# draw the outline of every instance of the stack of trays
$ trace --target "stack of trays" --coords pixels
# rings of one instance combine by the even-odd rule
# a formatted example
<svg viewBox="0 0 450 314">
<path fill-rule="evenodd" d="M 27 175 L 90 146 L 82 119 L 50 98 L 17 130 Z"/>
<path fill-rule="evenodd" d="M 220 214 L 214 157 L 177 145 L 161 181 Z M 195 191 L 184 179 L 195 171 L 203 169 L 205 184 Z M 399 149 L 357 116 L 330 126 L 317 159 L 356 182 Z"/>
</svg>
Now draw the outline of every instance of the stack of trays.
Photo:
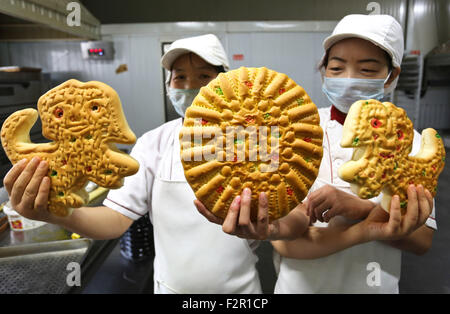
<svg viewBox="0 0 450 314">
<path fill-rule="evenodd" d="M 127 259 L 136 262 L 146 260 L 154 255 L 153 234 L 153 230 L 149 218 L 148 214 L 135 221 L 126 232 L 125 232 L 120 241 L 121 255 Z"/>
</svg>

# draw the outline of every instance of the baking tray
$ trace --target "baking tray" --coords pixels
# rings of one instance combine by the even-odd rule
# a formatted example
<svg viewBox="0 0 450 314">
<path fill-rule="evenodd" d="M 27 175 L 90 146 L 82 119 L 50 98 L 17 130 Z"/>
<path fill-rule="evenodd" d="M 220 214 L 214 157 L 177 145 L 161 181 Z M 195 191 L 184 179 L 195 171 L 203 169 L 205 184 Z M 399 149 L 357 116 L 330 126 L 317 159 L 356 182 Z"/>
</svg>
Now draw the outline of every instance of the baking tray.
<svg viewBox="0 0 450 314">
<path fill-rule="evenodd" d="M 65 240 L 21 245 L 17 245 L 6 247 L 0 247 L 0 294 L 23 294 L 27 293 L 38 294 L 55 294 L 66 293 L 71 287 L 67 285 L 67 278 L 73 270 L 72 268 L 67 269 L 67 265 L 72 262 L 77 262 L 81 265 L 93 241 L 92 239 Z"/>
</svg>

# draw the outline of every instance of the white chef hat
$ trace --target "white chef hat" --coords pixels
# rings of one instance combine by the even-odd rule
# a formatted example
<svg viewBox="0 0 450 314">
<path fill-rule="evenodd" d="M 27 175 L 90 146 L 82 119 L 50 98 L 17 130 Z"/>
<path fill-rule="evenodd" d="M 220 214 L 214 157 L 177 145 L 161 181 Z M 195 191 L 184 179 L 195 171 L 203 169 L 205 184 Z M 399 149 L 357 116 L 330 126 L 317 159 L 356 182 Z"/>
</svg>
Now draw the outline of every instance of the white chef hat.
<svg viewBox="0 0 450 314">
<path fill-rule="evenodd" d="M 173 63 L 179 56 L 190 52 L 194 53 L 203 59 L 208 63 L 215 66 L 222 66 L 227 72 L 229 69 L 229 62 L 223 46 L 217 37 L 212 34 L 205 35 L 180 39 L 173 42 L 168 50 L 161 59 L 161 63 L 166 70 L 170 71 Z"/>
<path fill-rule="evenodd" d="M 388 53 L 392 60 L 392 66 L 395 68 L 400 66 L 403 57 L 404 49 L 404 40 L 402 27 L 391 15 L 370 15 L 352 14 L 344 17 L 336 26 L 332 34 L 324 40 L 323 45 L 325 52 L 320 62 L 320 66 L 323 66 L 327 54 L 326 53 L 334 44 L 343 39 L 355 37 L 368 40 Z M 393 91 L 397 84 L 398 76 L 390 85 L 385 92 L 386 94 Z"/>
</svg>

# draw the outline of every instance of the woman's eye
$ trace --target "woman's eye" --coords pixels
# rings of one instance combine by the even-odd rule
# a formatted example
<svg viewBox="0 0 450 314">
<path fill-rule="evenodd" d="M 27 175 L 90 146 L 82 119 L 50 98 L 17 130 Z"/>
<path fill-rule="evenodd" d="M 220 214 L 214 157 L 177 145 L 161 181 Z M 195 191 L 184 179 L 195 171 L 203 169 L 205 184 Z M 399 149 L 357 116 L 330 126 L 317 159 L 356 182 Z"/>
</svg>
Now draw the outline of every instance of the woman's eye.
<svg viewBox="0 0 450 314">
<path fill-rule="evenodd" d="M 338 67 L 333 67 L 331 68 L 330 69 L 330 70 L 335 71 L 339 71 L 342 69 Z"/>
<path fill-rule="evenodd" d="M 210 79 L 211 77 L 212 76 L 205 74 L 200 75 L 200 78 L 203 79 Z"/>
<path fill-rule="evenodd" d="M 185 79 L 185 76 L 183 75 L 177 75 L 179 76 L 175 76 L 174 80 L 181 80 Z"/>
<path fill-rule="evenodd" d="M 367 69 L 362 69 L 363 72 L 371 73 L 376 72 L 375 70 Z"/>
</svg>

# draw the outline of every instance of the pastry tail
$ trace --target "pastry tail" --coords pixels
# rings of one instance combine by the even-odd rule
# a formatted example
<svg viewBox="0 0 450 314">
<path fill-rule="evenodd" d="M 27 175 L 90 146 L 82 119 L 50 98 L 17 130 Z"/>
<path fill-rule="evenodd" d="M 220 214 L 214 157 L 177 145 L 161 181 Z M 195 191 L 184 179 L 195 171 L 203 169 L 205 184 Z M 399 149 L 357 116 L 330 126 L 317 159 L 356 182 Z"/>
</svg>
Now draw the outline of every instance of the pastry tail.
<svg viewBox="0 0 450 314">
<path fill-rule="evenodd" d="M 30 152 L 49 152 L 54 151 L 55 146 L 53 143 L 37 144 L 31 142 L 30 137 L 30 130 L 37 120 L 38 114 L 36 110 L 31 108 L 27 108 L 16 112 L 10 115 L 5 121 L 2 126 L 1 133 L 1 137 L 2 145 L 9 160 L 14 164 L 24 158 L 31 158 Z"/>
</svg>

